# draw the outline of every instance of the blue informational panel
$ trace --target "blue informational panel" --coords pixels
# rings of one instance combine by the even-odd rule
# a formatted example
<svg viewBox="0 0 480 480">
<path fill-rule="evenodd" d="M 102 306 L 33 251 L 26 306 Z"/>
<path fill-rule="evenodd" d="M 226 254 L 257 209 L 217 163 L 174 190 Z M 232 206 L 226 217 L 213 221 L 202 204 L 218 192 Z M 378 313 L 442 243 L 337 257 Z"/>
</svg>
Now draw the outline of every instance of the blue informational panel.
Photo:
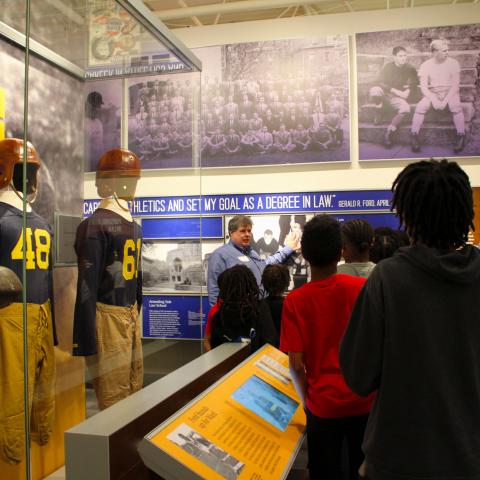
<svg viewBox="0 0 480 480">
<path fill-rule="evenodd" d="M 355 219 L 360 219 L 368 221 L 373 228 L 383 227 L 387 227 L 391 228 L 395 230 L 399 229 L 399 221 L 397 217 L 392 213 L 355 213 L 351 214 L 335 214 L 331 215 L 336 218 L 339 222 L 343 223 Z"/>
<path fill-rule="evenodd" d="M 390 210 L 392 193 L 389 189 L 368 191 L 338 191 L 316 192 L 210 195 L 204 196 L 159 197 L 137 198 L 130 205 L 132 216 L 142 219 L 144 244 L 142 256 L 144 269 L 144 290 L 146 294 L 143 299 L 143 336 L 147 338 L 188 339 L 199 339 L 203 336 L 205 320 L 209 309 L 208 298 L 198 295 L 205 284 L 205 271 L 210 253 L 224 242 L 224 225 L 228 218 L 236 214 L 254 215 L 254 224 L 260 231 L 254 240 L 259 240 L 266 230 L 276 231 L 280 229 L 280 216 L 293 217 L 287 227 L 292 229 L 291 222 L 299 222 L 293 216 L 304 217 L 303 223 L 314 214 L 327 213 L 335 217 L 341 222 L 359 218 L 367 220 L 373 227 L 385 227 L 398 228 L 398 220 Z M 99 205 L 99 200 L 87 200 L 84 204 L 84 216 L 90 216 Z M 177 295 L 177 289 L 191 294 Z M 163 292 L 164 288 L 171 288 L 173 293 Z M 281 244 L 280 231 L 275 240 Z M 272 217 L 270 226 L 265 217 Z M 148 277 L 153 286 L 148 287 Z"/>
<path fill-rule="evenodd" d="M 163 296 L 143 296 L 143 338 L 191 339 L 203 339 L 206 320 L 209 308 L 208 297 L 192 296 Z"/>
<path fill-rule="evenodd" d="M 206 239 L 219 238 L 223 238 L 223 217 L 186 217 L 182 218 L 150 218 L 142 220 L 143 239 L 196 239 L 201 238 Z"/>
<path fill-rule="evenodd" d="M 389 211 L 392 192 L 389 190 L 375 190 L 371 191 L 344 191 L 285 193 L 209 195 L 204 196 L 160 197 L 139 198 L 129 203 L 132 214 L 139 217 L 165 216 L 234 214 L 275 213 L 320 212 Z M 84 216 L 91 215 L 99 204 L 99 200 L 86 200 L 84 206 Z"/>
</svg>

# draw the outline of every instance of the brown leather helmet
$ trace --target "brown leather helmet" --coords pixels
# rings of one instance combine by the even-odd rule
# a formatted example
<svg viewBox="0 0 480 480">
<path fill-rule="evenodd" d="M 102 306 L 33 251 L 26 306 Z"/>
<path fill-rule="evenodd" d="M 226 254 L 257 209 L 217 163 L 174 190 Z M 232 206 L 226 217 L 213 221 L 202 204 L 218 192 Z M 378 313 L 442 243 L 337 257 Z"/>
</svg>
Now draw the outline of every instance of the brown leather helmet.
<svg viewBox="0 0 480 480">
<path fill-rule="evenodd" d="M 126 149 L 117 148 L 107 151 L 98 161 L 96 173 L 96 185 L 98 193 L 101 198 L 107 198 L 114 194 L 121 198 L 129 200 L 133 198 L 135 192 L 136 184 L 140 176 L 141 166 L 140 160 L 136 154 Z"/>
<path fill-rule="evenodd" d="M 115 148 L 104 153 L 98 162 L 96 172 L 97 179 L 100 178 L 136 177 L 140 177 L 141 166 L 141 162 L 137 155 L 127 149 Z"/>
<path fill-rule="evenodd" d="M 21 139 L 13 138 L 8 138 L 0 141 L 0 188 L 5 188 L 10 184 L 13 178 L 14 166 L 23 163 L 24 151 L 23 147 L 25 142 Z M 29 142 L 27 142 L 26 160 L 28 164 L 32 164 L 38 169 L 41 165 L 40 158 L 34 146 Z"/>
</svg>

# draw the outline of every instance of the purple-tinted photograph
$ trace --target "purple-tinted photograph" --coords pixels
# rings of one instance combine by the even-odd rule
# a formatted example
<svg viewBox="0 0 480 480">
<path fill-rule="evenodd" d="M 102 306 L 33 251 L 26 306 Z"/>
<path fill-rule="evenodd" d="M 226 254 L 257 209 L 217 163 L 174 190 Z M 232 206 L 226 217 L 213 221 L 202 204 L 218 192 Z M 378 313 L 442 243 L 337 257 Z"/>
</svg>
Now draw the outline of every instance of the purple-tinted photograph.
<svg viewBox="0 0 480 480">
<path fill-rule="evenodd" d="M 135 78 L 129 81 L 129 106 L 128 137 L 129 149 L 135 152 L 141 159 L 143 169 L 173 168 L 188 168 L 192 166 L 193 91 L 194 93 L 193 77 L 187 74 L 156 77 Z"/>
<path fill-rule="evenodd" d="M 370 160 L 442 157 L 479 156 L 480 152 L 480 104 L 478 95 L 480 71 L 480 26 L 476 24 L 356 34 L 358 112 L 359 160 Z"/>
<path fill-rule="evenodd" d="M 29 116 L 28 129 L 28 138 L 37 151 L 41 160 L 41 167 L 38 172 L 38 193 L 32 208 L 48 222 L 53 225 L 55 212 L 77 215 L 82 213 L 83 188 L 78 179 L 83 173 L 82 161 L 83 155 L 83 131 L 81 127 L 84 121 L 83 99 L 75 93 L 81 91 L 83 83 L 51 65 L 32 56 L 30 60 L 28 103 Z M 7 42 L 0 41 L 0 70 L 3 74 L 3 83 L 5 102 L 5 138 L 24 138 L 24 103 L 25 87 L 24 83 L 25 53 Z"/>
<path fill-rule="evenodd" d="M 348 49 L 346 36 L 335 35 L 325 37 L 232 44 L 194 50 L 203 63 L 202 79 L 201 138 L 202 167 L 220 167 L 350 161 L 349 131 Z"/>
<path fill-rule="evenodd" d="M 108 81 L 87 82 L 85 86 L 85 171 L 95 171 L 99 159 L 105 152 L 113 148 L 117 148 L 121 146 L 121 97 L 122 93 L 120 80 Z"/>
</svg>

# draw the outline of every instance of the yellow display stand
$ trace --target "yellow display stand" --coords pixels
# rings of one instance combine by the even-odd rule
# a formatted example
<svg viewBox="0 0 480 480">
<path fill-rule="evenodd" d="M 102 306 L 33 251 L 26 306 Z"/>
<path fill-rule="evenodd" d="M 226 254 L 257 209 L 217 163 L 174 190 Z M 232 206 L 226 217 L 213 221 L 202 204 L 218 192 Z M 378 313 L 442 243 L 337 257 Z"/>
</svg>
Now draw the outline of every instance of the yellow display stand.
<svg viewBox="0 0 480 480">
<path fill-rule="evenodd" d="M 4 139 L 5 137 L 5 88 L 4 90 L 1 86 L 0 89 L 0 140 Z"/>
<path fill-rule="evenodd" d="M 204 478 L 211 480 L 221 480 L 225 478 L 275 480 L 286 478 L 303 440 L 306 423 L 305 413 L 295 390 L 288 368 L 288 356 L 268 344 L 172 417 L 144 438 L 139 448 L 144 463 L 152 470 L 165 479 L 181 478 L 187 480 L 198 480 Z"/>
<path fill-rule="evenodd" d="M 31 441 L 31 471 L 33 480 L 40 480 L 51 474 L 64 464 L 64 431 L 84 420 L 86 415 L 85 406 L 85 390 L 83 379 L 83 359 L 68 357 L 66 353 L 56 349 L 57 373 L 56 398 L 56 412 L 54 429 L 50 441 L 42 447 Z M 6 480 L 24 480 L 26 476 L 25 462 L 15 465 L 10 465 L 0 460 L 0 478 Z M 75 379 L 79 380 L 82 379 L 81 384 L 74 385 Z"/>
<path fill-rule="evenodd" d="M 57 333 L 59 343 L 55 350 L 56 373 L 55 418 L 54 428 L 49 442 L 45 446 L 40 446 L 34 442 L 30 442 L 31 474 L 32 480 L 39 480 L 43 479 L 63 466 L 65 461 L 64 436 L 65 431 L 85 420 L 86 416 L 85 383 L 84 378 L 85 372 L 84 359 L 80 357 L 71 357 L 71 351 L 73 320 L 73 309 L 77 277 L 75 267 L 54 268 L 55 306 Z M 25 460 L 17 465 L 10 465 L 0 459 L 0 480 L 25 480 L 26 476 Z"/>
</svg>

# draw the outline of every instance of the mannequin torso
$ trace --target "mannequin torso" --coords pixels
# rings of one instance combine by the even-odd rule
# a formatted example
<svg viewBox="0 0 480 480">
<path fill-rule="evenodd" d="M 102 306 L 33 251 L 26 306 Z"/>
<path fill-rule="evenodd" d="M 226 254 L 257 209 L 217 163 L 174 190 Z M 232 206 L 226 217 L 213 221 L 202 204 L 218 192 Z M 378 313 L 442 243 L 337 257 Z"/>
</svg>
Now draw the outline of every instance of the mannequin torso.
<svg viewBox="0 0 480 480">
<path fill-rule="evenodd" d="M 128 207 L 128 201 L 118 198 L 110 197 L 102 199 L 98 207 L 104 209 L 112 211 L 117 214 L 121 216 L 126 220 L 133 223 L 133 219 Z"/>
<path fill-rule="evenodd" d="M 9 186 L 3 189 L 0 189 L 0 202 L 8 204 L 20 210 L 23 210 L 23 202 L 14 190 Z M 30 212 L 32 211 L 31 207 L 27 202 L 26 207 L 26 211 Z"/>
</svg>

